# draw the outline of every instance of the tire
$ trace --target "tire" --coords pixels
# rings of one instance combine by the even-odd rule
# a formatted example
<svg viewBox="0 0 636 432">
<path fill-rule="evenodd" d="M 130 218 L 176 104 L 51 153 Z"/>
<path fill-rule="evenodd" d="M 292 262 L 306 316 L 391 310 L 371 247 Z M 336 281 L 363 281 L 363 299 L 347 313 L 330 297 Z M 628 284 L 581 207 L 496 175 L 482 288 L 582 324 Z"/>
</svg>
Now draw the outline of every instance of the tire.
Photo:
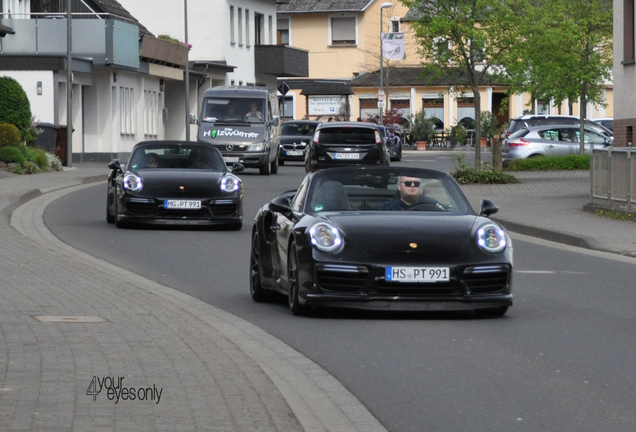
<svg viewBox="0 0 636 432">
<path fill-rule="evenodd" d="M 107 198 L 107 200 L 106 221 L 111 224 L 115 223 L 115 216 L 112 212 L 113 202 L 114 200 L 109 187 L 108 189 Z"/>
<path fill-rule="evenodd" d="M 117 228 L 126 228 L 126 223 L 119 219 L 119 211 L 118 204 L 116 201 L 115 208 L 115 221 L 114 221 Z"/>
<path fill-rule="evenodd" d="M 399 148 L 398 157 L 397 155 L 397 160 L 398 162 L 402 160 L 402 146 L 400 146 Z"/>
<path fill-rule="evenodd" d="M 285 160 L 280 160 L 279 158 L 278 162 L 278 166 L 284 166 L 285 162 Z"/>
<path fill-rule="evenodd" d="M 250 255 L 250 292 L 252 299 L 256 302 L 265 302 L 268 296 L 266 294 L 262 286 L 260 278 L 260 246 L 258 234 L 255 230 L 252 237 L 252 245 Z"/>
<path fill-rule="evenodd" d="M 239 231 L 242 227 L 243 223 L 241 222 L 236 222 L 230 225 L 229 226 L 229 230 L 235 231 Z"/>
<path fill-rule="evenodd" d="M 259 174 L 262 175 L 270 175 L 270 170 L 271 164 L 268 162 L 267 161 L 264 165 L 259 168 Z"/>
<path fill-rule="evenodd" d="M 305 306 L 300 304 L 299 299 L 298 272 L 298 266 L 297 251 L 295 242 L 292 242 L 289 248 L 288 257 L 288 281 L 289 285 L 288 294 L 288 305 L 291 312 L 297 316 L 306 315 L 308 308 Z"/>
<path fill-rule="evenodd" d="M 278 167 L 279 163 L 278 158 L 277 156 L 271 163 L 270 170 L 272 174 L 277 174 L 278 172 Z"/>
<path fill-rule="evenodd" d="M 497 317 L 502 316 L 507 312 L 508 308 L 508 306 L 504 306 L 500 307 L 492 308 L 480 309 L 476 309 L 475 312 L 478 316 L 485 317 Z"/>
</svg>

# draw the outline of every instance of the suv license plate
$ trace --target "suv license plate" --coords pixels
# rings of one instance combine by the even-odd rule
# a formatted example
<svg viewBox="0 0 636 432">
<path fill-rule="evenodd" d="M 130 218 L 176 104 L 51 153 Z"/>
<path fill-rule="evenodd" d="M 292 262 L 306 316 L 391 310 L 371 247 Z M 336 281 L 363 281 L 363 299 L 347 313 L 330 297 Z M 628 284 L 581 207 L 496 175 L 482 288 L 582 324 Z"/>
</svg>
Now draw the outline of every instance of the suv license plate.
<svg viewBox="0 0 636 432">
<path fill-rule="evenodd" d="M 334 156 L 335 159 L 341 159 L 356 160 L 360 158 L 360 154 L 358 153 L 335 153 Z"/>
<path fill-rule="evenodd" d="M 223 157 L 225 163 L 230 163 L 239 162 L 239 157 Z"/>
</svg>

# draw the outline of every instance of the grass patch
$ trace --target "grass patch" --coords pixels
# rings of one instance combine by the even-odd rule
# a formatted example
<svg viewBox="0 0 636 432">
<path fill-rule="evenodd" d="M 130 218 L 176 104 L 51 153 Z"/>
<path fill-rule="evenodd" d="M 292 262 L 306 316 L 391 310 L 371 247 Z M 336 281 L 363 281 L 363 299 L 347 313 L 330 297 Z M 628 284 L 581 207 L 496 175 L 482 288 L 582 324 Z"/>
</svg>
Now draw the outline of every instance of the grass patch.
<svg viewBox="0 0 636 432">
<path fill-rule="evenodd" d="M 544 157 L 546 156 L 521 159 L 510 161 L 506 169 L 510 171 L 548 171 L 571 170 L 590 170 L 590 155 L 568 155 L 566 156 Z"/>
<path fill-rule="evenodd" d="M 607 210 L 596 210 L 594 213 L 599 216 L 611 219 L 618 220 L 636 222 L 636 213 L 630 213 L 621 211 Z"/>
</svg>

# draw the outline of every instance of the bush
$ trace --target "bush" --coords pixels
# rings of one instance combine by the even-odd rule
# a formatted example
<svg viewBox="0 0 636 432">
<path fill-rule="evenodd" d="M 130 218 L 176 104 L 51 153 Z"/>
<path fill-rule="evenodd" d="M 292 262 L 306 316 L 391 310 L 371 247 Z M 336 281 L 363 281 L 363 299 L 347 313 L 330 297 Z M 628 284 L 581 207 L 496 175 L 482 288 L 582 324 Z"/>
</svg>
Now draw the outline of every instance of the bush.
<svg viewBox="0 0 636 432">
<path fill-rule="evenodd" d="M 3 75 L 0 79 L 0 123 L 9 123 L 16 126 L 20 132 L 21 141 L 25 141 L 30 132 L 32 116 L 29 99 L 20 84 L 14 79 Z"/>
<path fill-rule="evenodd" d="M 48 171 L 49 164 L 49 160 L 46 152 L 42 149 L 35 149 L 35 153 L 32 159 L 35 164 L 43 171 Z"/>
<path fill-rule="evenodd" d="M 453 162 L 456 163 L 457 169 L 449 174 L 460 184 L 497 184 L 520 183 L 518 179 L 512 175 L 497 171 L 491 168 L 478 171 L 464 162 L 464 154 L 460 154 L 456 155 L 451 155 Z"/>
<path fill-rule="evenodd" d="M 7 146 L 17 147 L 22 143 L 20 132 L 16 126 L 12 124 L 8 123 L 0 123 L 0 148 Z"/>
<path fill-rule="evenodd" d="M 23 164 L 26 160 L 23 154 L 19 148 L 7 146 L 0 148 L 0 160 L 6 163 L 10 163 L 14 162 L 16 163 Z"/>
<path fill-rule="evenodd" d="M 514 171 L 546 171 L 569 170 L 590 170 L 590 155 L 568 155 L 566 156 L 544 157 L 535 157 L 527 159 L 511 160 L 507 167 L 507 170 Z"/>
</svg>

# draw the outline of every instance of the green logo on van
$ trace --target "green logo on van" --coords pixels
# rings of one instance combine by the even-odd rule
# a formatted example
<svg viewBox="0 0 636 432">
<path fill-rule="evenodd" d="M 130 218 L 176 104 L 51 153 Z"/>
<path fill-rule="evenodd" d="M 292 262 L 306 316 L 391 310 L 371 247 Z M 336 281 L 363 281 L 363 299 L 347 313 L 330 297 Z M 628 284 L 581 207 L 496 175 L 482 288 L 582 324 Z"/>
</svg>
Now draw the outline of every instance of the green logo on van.
<svg viewBox="0 0 636 432">
<path fill-rule="evenodd" d="M 214 129 L 216 130 L 212 130 L 211 133 L 211 138 L 216 138 L 217 134 L 218 134 L 218 130 Z"/>
</svg>

